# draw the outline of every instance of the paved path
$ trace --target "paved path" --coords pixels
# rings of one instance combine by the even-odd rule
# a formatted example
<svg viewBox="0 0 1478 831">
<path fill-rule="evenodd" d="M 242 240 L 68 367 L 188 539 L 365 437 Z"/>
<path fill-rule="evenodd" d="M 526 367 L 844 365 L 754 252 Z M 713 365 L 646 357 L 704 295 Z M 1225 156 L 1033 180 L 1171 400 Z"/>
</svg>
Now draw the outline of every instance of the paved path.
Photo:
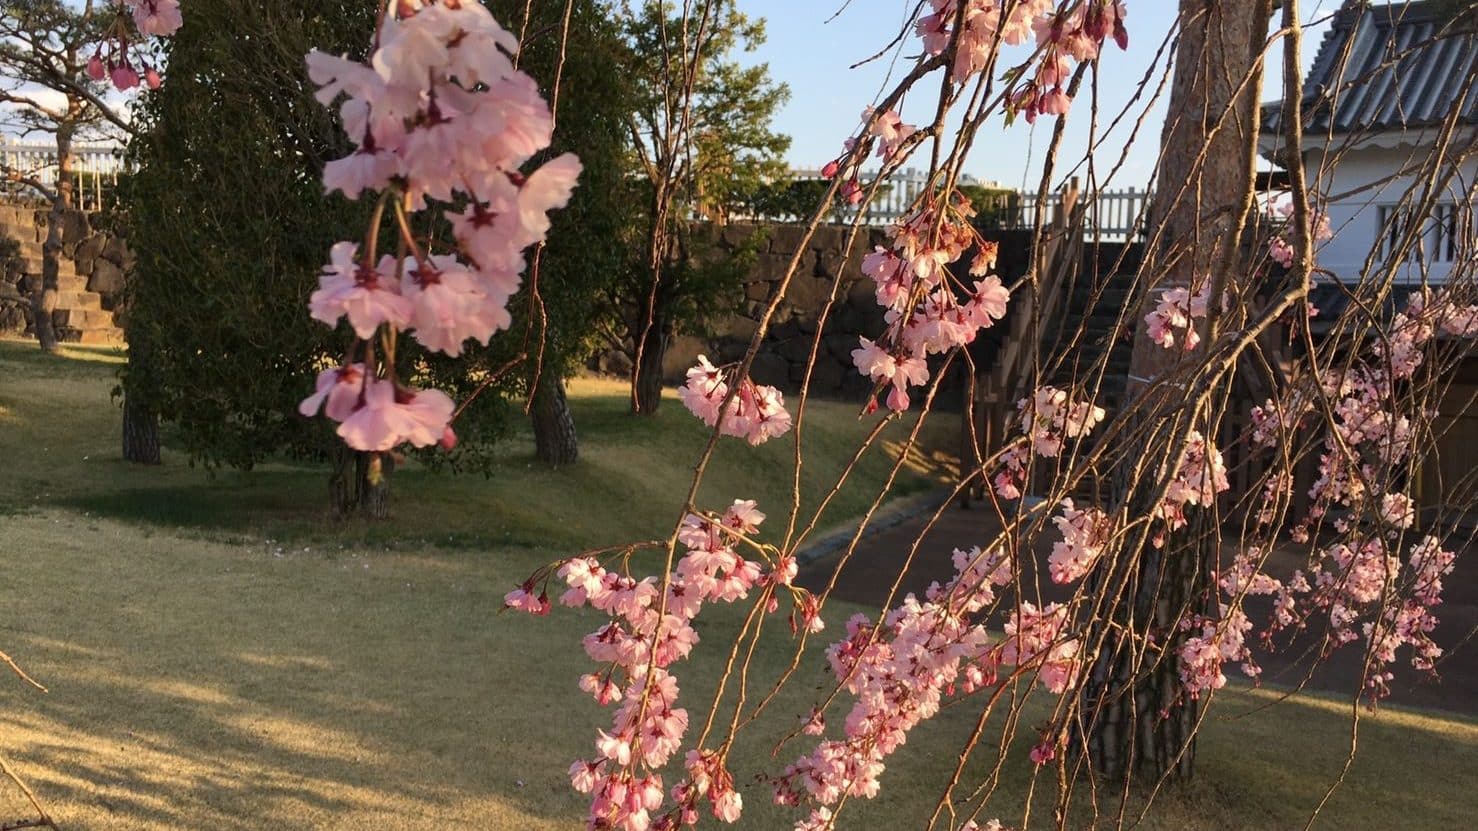
<svg viewBox="0 0 1478 831">
<path fill-rule="evenodd" d="M 1463 643 L 1478 627 L 1478 554 L 1458 558 L 1457 570 L 1445 580 L 1444 602 L 1437 610 L 1441 622 L 1434 639 L 1450 653 L 1439 665 L 1440 679 L 1434 679 L 1402 662 L 1397 663 L 1390 704 L 1450 711 L 1478 717 L 1478 635 Z M 864 538 L 838 579 L 833 596 L 876 607 L 885 600 L 912 543 L 926 524 L 930 510 L 894 526 Z M 968 548 L 991 540 L 998 526 L 988 511 L 980 508 L 965 510 L 951 504 L 927 535 L 900 587 L 898 598 L 911 591 L 921 596 L 931 582 L 952 577 L 951 552 L 956 548 Z M 1362 655 L 1359 642 L 1345 646 L 1317 669 L 1307 687 L 1347 696 L 1357 682 Z M 1271 655 L 1253 650 L 1264 669 L 1264 682 L 1281 687 L 1296 686 L 1307 675 L 1308 660 L 1301 658 L 1309 644 L 1297 642 L 1292 647 Z M 820 558 L 802 568 L 797 583 L 818 591 L 831 579 L 840 551 Z M 1052 542 L 1050 534 L 1043 534 L 1034 555 L 1037 564 L 1044 564 Z M 1043 578 L 1045 600 L 1065 599 L 1065 591 Z M 1260 626 L 1267 618 L 1266 606 L 1248 605 L 1249 616 Z M 1240 670 L 1228 668 L 1229 678 L 1241 678 Z M 1035 569 L 1029 564 L 1025 580 Z"/>
</svg>

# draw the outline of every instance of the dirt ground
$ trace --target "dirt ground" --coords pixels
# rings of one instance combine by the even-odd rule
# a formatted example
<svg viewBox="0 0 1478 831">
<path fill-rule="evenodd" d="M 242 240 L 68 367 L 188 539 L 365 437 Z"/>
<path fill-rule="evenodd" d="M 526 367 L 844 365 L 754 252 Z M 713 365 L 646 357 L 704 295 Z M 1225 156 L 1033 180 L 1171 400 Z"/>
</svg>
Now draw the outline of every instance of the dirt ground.
<svg viewBox="0 0 1478 831">
<path fill-rule="evenodd" d="M 1396 676 L 1388 702 L 1398 706 L 1443 710 L 1471 716 L 1478 715 L 1478 657 L 1472 637 L 1478 626 L 1478 577 L 1472 558 L 1459 557 L 1456 570 L 1444 580 L 1444 603 L 1436 610 L 1441 622 L 1434 637 L 1446 651 L 1435 676 L 1411 668 L 1404 650 L 1392 670 Z M 865 537 L 837 579 L 834 597 L 877 606 L 885 601 L 912 544 L 931 516 L 928 510 L 893 527 Z M 1317 640 L 1311 635 L 1273 653 L 1254 648 L 1255 657 L 1264 669 L 1262 683 L 1271 687 L 1290 688 L 1303 684 L 1305 688 L 1341 695 L 1352 695 L 1359 680 L 1363 654 L 1360 641 L 1345 646 L 1310 671 Z M 989 542 L 999 527 L 988 508 L 963 509 L 950 504 L 926 536 L 899 588 L 898 599 L 911 592 L 921 595 L 931 582 L 952 577 L 951 551 Z M 827 586 L 840 556 L 840 551 L 804 566 L 797 582 L 817 592 Z M 1275 553 L 1271 569 L 1278 573 L 1298 567 L 1298 553 Z M 1044 601 L 1067 599 L 1067 591 L 1044 578 L 1041 582 Z M 1051 549 L 1052 534 L 1043 534 L 1034 553 L 1035 564 L 1044 564 Z M 1247 613 L 1260 628 L 1267 617 L 1268 606 L 1249 600 Z M 1241 678 L 1240 669 L 1227 667 L 1228 678 Z"/>
</svg>

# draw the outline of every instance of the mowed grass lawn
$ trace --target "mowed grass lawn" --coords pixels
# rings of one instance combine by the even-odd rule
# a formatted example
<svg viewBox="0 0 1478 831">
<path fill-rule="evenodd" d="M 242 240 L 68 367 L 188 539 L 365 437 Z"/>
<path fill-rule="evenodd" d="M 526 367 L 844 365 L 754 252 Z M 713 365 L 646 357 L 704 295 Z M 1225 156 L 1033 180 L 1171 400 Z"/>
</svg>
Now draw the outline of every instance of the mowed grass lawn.
<svg viewBox="0 0 1478 831">
<path fill-rule="evenodd" d="M 132 468 L 117 460 L 118 411 L 108 399 L 118 356 L 80 349 L 52 359 L 19 342 L 0 342 L 0 645 L 51 690 L 47 694 L 0 677 L 0 750 L 69 829 L 451 828 L 530 829 L 578 828 L 584 805 L 564 776 L 570 760 L 591 754 L 594 732 L 608 717 L 574 687 L 587 665 L 578 639 L 599 623 L 595 614 L 559 609 L 545 620 L 498 614 L 504 593 L 542 563 L 588 546 L 659 535 L 674 518 L 705 432 L 672 401 L 654 423 L 628 418 L 619 384 L 576 381 L 571 398 L 582 439 L 582 462 L 559 472 L 537 466 L 527 436 L 510 440 L 492 477 L 436 475 L 410 467 L 395 474 L 392 520 L 368 526 L 326 522 L 324 471 L 315 465 L 278 463 L 210 476 L 169 451 L 161 469 Z M 1222 696 L 1201 742 L 1196 782 L 1166 792 L 1143 828 L 1300 828 L 1345 760 L 1349 705 L 1308 696 L 1265 709 L 1272 693 L 1237 690 Z M 1386 709 L 1360 722 L 1360 757 L 1322 816 L 1320 828 L 1471 828 L 1478 768 L 1478 725 L 1457 718 Z M 967 704 L 923 727 L 891 764 L 880 799 L 847 807 L 843 829 L 919 828 L 976 714 Z M 746 828 L 784 828 L 794 814 L 771 808 L 756 771 L 774 771 L 800 751 L 790 746 L 774 761 L 769 748 L 816 699 L 826 680 L 819 655 L 807 655 L 801 671 L 733 760 L 746 796 Z M 712 505 L 750 496 L 781 520 L 789 489 L 788 442 L 753 450 L 727 440 L 703 495 Z M 865 430 L 851 405 L 822 405 L 811 413 L 806 497 L 813 503 Z M 678 668 L 688 706 L 699 716 L 716 680 L 722 646 L 740 622 L 730 609 L 705 610 L 695 660 Z M 892 463 L 902 431 L 889 431 L 887 446 L 867 458 L 823 526 L 863 510 Z M 758 655 L 751 681 L 757 688 L 776 678 L 791 658 L 789 632 L 776 624 Z M 1026 746 L 1015 746 L 998 799 L 1001 816 L 1018 815 L 1026 788 Z M 900 491 L 925 489 L 946 465 L 927 453 L 911 462 Z M 0 823 L 30 815 L 20 791 L 0 781 Z M 835 630 L 856 609 L 836 603 L 825 614 Z M 953 428 L 945 421 L 929 432 L 936 445 L 945 445 Z M 1022 734 L 1044 711 L 1029 704 Z"/>
</svg>

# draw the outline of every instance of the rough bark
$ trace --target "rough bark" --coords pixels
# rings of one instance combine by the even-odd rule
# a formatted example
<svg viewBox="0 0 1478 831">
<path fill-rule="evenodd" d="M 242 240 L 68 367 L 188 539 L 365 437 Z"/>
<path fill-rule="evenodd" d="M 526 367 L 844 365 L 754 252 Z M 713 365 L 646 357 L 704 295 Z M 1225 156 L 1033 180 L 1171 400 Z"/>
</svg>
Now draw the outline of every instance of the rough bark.
<svg viewBox="0 0 1478 831">
<path fill-rule="evenodd" d="M 69 122 L 58 126 L 56 133 L 58 172 L 55 190 L 52 195 L 46 239 L 43 243 L 42 280 L 33 284 L 31 301 L 34 332 L 41 348 L 47 352 L 56 352 L 60 346 L 52 315 L 56 308 L 59 288 L 59 272 L 66 215 L 72 204 L 74 158 L 71 149 L 73 127 Z"/>
<path fill-rule="evenodd" d="M 128 308 L 132 301 L 131 295 L 125 295 L 126 299 L 120 310 L 127 348 L 127 362 L 123 385 L 122 442 L 122 456 L 127 461 L 143 464 L 156 465 L 161 463 L 158 413 L 150 402 L 149 395 L 154 389 L 152 353 L 152 346 L 146 333 L 134 325 Z"/>
<path fill-rule="evenodd" d="M 123 402 L 122 433 L 122 456 L 127 461 L 150 465 L 161 464 L 159 432 L 159 424 L 157 414 L 142 401 L 138 395 L 131 395 L 125 392 Z"/>
<path fill-rule="evenodd" d="M 662 372 L 665 354 L 669 339 L 664 333 L 661 321 L 657 321 L 649 328 L 646 342 L 633 366 L 633 385 L 632 408 L 633 413 L 641 415 L 654 415 L 660 406 L 662 387 Z"/>
<path fill-rule="evenodd" d="M 1180 0 L 1180 36 L 1167 118 L 1162 136 L 1163 156 L 1152 211 L 1151 241 L 1140 275 L 1148 290 L 1143 297 L 1127 385 L 1129 399 L 1137 403 L 1136 419 L 1165 419 L 1185 406 L 1184 397 L 1167 391 L 1158 401 L 1145 398 L 1150 382 L 1179 361 L 1199 358 L 1160 348 L 1149 339 L 1143 315 L 1155 305 L 1162 290 L 1211 280 L 1214 297 L 1231 288 L 1241 256 L 1241 234 L 1253 197 L 1263 46 L 1271 16 L 1271 0 Z M 1126 579 L 1126 586 L 1104 624 L 1108 631 L 1084 685 L 1085 711 L 1094 714 L 1086 744 L 1098 770 L 1112 780 L 1141 775 L 1183 780 L 1193 774 L 1199 703 L 1180 694 L 1178 647 L 1185 637 L 1175 624 L 1204 600 L 1210 583 L 1208 552 L 1182 535 L 1159 547 L 1148 546 L 1124 560 L 1124 570 L 1104 579 Z M 1118 497 L 1141 509 L 1153 484 L 1139 472 L 1122 471 Z M 1196 534 L 1196 539 L 1214 539 L 1214 533 Z M 1189 423 L 1180 412 L 1179 430 Z M 1140 454 L 1128 453 L 1132 464 Z"/>
<path fill-rule="evenodd" d="M 357 516 L 372 519 L 382 519 L 388 516 L 390 490 L 389 477 L 394 465 L 393 459 L 389 454 L 359 452 L 340 445 L 335 447 L 332 456 L 334 466 L 329 481 L 330 506 L 336 519 L 347 520 Z"/>
<path fill-rule="evenodd" d="M 535 440 L 536 456 L 543 462 L 555 468 L 571 464 L 578 460 L 578 441 L 574 422 L 568 403 L 563 380 L 554 373 L 546 371 L 540 375 L 534 394 L 530 413 Z"/>
</svg>

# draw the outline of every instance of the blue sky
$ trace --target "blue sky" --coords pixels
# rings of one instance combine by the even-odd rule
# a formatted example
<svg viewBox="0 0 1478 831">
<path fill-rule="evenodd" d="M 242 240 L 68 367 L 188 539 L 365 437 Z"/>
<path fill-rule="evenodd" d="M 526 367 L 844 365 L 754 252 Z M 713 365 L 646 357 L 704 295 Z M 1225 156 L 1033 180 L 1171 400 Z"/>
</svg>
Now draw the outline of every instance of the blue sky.
<svg viewBox="0 0 1478 831">
<path fill-rule="evenodd" d="M 791 100 L 777 117 L 776 128 L 794 138 L 788 160 L 796 167 L 816 167 L 840 153 L 842 141 L 858 127 L 862 109 L 880 95 L 889 76 L 890 58 L 899 53 L 892 77 L 906 70 L 909 55 L 917 55 L 919 41 L 909 33 L 901 50 L 853 71 L 847 67 L 881 49 L 892 39 L 917 0 L 853 0 L 834 20 L 828 21 L 845 0 L 738 0 L 739 7 L 751 16 L 767 18 L 767 42 L 744 60 L 768 62 L 773 77 L 790 85 Z M 1176 14 L 1177 0 L 1126 0 L 1131 47 L 1126 53 L 1113 46 L 1105 50 L 1099 77 L 1100 112 L 1108 117 L 1122 109 L 1148 69 Z M 1042 117 L 1033 129 L 1022 122 L 1006 130 L 998 119 L 981 130 L 965 170 L 978 177 L 1021 187 L 1024 171 L 1031 170 L 1033 188 L 1040 173 L 1042 156 L 1052 131 L 1051 120 Z M 1152 173 L 1164 108 L 1163 100 L 1153 108 L 1120 173 L 1109 186 L 1145 188 Z M 1079 106 L 1070 117 L 1063 158 L 1082 159 L 1088 144 L 1088 108 Z M 1106 137 L 1095 156 L 1100 178 L 1118 160 L 1131 119 L 1113 135 Z M 1302 16 L 1306 21 L 1324 21 L 1338 6 L 1338 0 L 1304 0 Z M 904 121 L 918 123 L 931 118 L 933 101 L 917 97 L 904 104 Z M 1281 50 L 1274 49 L 1263 99 L 1276 99 L 1282 58 Z M 1303 55 L 1306 69 L 1327 26 L 1316 24 L 1307 31 Z M 937 73 L 928 85 L 937 90 Z"/>
</svg>

